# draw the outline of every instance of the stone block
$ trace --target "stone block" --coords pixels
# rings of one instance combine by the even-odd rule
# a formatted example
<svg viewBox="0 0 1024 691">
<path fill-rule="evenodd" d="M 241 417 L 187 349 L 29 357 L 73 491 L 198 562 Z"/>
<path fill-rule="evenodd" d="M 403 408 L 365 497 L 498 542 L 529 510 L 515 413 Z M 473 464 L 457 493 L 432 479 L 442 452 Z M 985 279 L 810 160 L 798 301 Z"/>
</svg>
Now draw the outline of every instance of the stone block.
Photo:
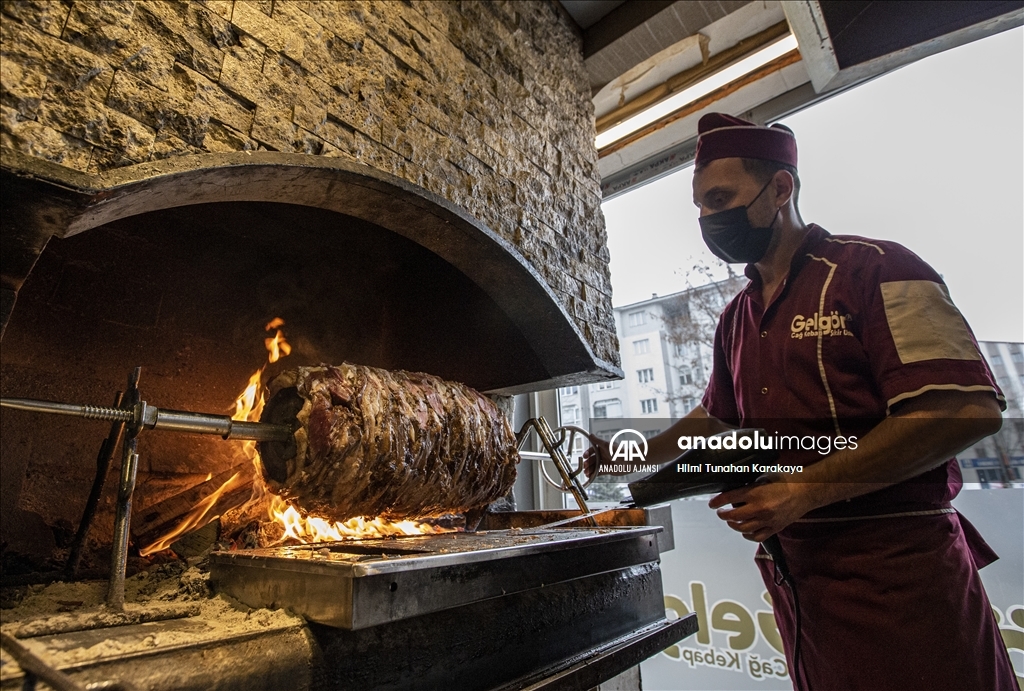
<svg viewBox="0 0 1024 691">
<path fill-rule="evenodd" d="M 230 20 L 232 15 L 234 0 L 193 0 L 193 4 L 200 6 L 226 20 Z"/>
<path fill-rule="evenodd" d="M 203 142 L 202 150 L 212 152 L 255 151 L 258 147 L 258 143 L 244 133 L 214 119 L 211 119 Z"/>
<path fill-rule="evenodd" d="M 294 142 L 297 136 L 299 127 L 292 122 L 292 108 L 277 106 L 262 106 L 257 106 L 251 132 L 252 138 L 270 149 L 285 152 L 292 152 Z"/>
<path fill-rule="evenodd" d="M 283 53 L 294 60 L 301 61 L 303 56 L 304 42 L 302 38 L 291 30 L 279 24 L 261 10 L 253 3 L 237 0 L 234 6 L 231 22 L 237 27 L 259 41 L 272 50 Z"/>
<path fill-rule="evenodd" d="M 279 0 L 274 3 L 271 18 L 275 24 L 301 38 L 305 44 L 322 42 L 324 27 L 310 15 L 304 11 L 299 3 L 286 0 Z"/>
<path fill-rule="evenodd" d="M 242 132 L 249 131 L 253 118 L 254 108 L 229 94 L 221 85 L 210 80 L 205 76 L 180 65 L 176 68 L 182 75 L 182 80 L 190 91 L 194 91 L 194 97 L 190 110 L 196 113 L 201 112 Z"/>
<path fill-rule="evenodd" d="M 34 157 L 53 162 L 83 172 L 88 169 L 93 147 L 88 143 L 69 136 L 31 120 L 23 119 L 16 109 L 0 104 L 0 145 Z"/>
<path fill-rule="evenodd" d="M 69 88 L 83 90 L 92 98 L 102 101 L 110 87 L 113 76 L 113 69 L 105 59 L 46 34 L 28 25 L 5 21 L 0 24 L 0 61 L 11 61 L 45 76 L 48 81 L 55 81 Z"/>
<path fill-rule="evenodd" d="M 115 50 L 132 20 L 132 16 L 135 9 L 135 3 L 121 0 L 79 0 L 74 3 L 61 36 L 64 41 L 98 55 L 109 55 Z"/>
<path fill-rule="evenodd" d="M 371 111 L 365 104 L 351 98 L 339 98 L 328 105 L 328 112 L 329 116 L 370 138 L 379 140 L 382 136 L 381 130 L 383 118 Z"/>
<path fill-rule="evenodd" d="M 190 93 L 188 86 L 190 80 L 183 78 L 183 71 L 179 66 L 175 71 L 174 79 L 169 80 L 167 92 L 156 88 L 122 71 L 116 74 L 106 104 L 112 108 L 150 126 L 159 133 L 166 129 L 187 143 L 196 146 L 201 146 L 210 114 L 193 111 L 191 105 L 195 95 L 194 82 Z"/>
<path fill-rule="evenodd" d="M 355 49 L 360 49 L 366 34 L 365 14 L 361 4 L 342 0 L 330 2 L 323 2 L 319 0 L 305 0 L 291 3 L 321 26 L 330 31 L 335 36 Z"/>
<path fill-rule="evenodd" d="M 432 0 L 414 0 L 411 4 L 412 9 L 419 13 L 433 27 L 443 34 L 447 34 L 449 30 L 449 12 L 455 9 L 452 7 L 447 7 L 451 3 L 439 2 Z"/>
<path fill-rule="evenodd" d="M 357 160 L 392 174 L 398 175 L 400 168 L 404 170 L 400 163 L 402 159 L 391 150 L 358 131 L 354 133 L 353 146 L 353 155 Z"/>
<path fill-rule="evenodd" d="M 327 119 L 327 109 L 314 104 L 307 103 L 300 99 L 293 107 L 293 122 L 303 128 L 313 133 L 325 123 Z"/>
<path fill-rule="evenodd" d="M 359 59 L 358 52 L 347 43 L 325 29 L 323 33 L 324 41 L 315 44 L 307 43 L 301 65 L 314 77 L 330 88 L 341 93 L 350 94 L 355 91 L 359 80 L 359 70 L 357 66 Z"/>
<path fill-rule="evenodd" d="M 71 10 L 72 0 L 4 0 L 0 8 L 3 13 L 54 37 L 60 37 Z"/>
<path fill-rule="evenodd" d="M 39 109 L 38 118 L 39 123 L 76 138 L 118 153 L 120 160 L 136 163 L 148 160 L 155 140 L 155 131 L 140 122 L 87 97 L 80 92 L 65 89 L 59 86 L 50 86 Z"/>
<path fill-rule="evenodd" d="M 40 102 L 47 81 L 45 76 L 34 71 L 25 68 L 15 62 L 3 59 L 0 63 L 0 102 L 4 105 L 15 109 L 23 117 L 27 119 L 35 119 L 35 114 Z"/>
<path fill-rule="evenodd" d="M 229 24 L 236 42 L 224 47 L 225 56 L 229 55 L 247 69 L 255 73 L 260 73 L 262 70 L 266 51 L 265 47 L 255 39 L 242 32 L 236 30 L 234 26 Z"/>
<path fill-rule="evenodd" d="M 354 151 L 355 143 L 355 130 L 344 123 L 338 121 L 328 115 L 324 120 L 313 132 L 317 136 L 325 141 L 333 148 L 339 151 L 350 155 Z"/>
<path fill-rule="evenodd" d="M 232 54 L 226 54 L 219 80 L 219 84 L 229 92 L 244 99 L 252 105 L 262 102 L 265 91 L 264 79 L 261 70 L 256 70 L 239 60 Z"/>
</svg>

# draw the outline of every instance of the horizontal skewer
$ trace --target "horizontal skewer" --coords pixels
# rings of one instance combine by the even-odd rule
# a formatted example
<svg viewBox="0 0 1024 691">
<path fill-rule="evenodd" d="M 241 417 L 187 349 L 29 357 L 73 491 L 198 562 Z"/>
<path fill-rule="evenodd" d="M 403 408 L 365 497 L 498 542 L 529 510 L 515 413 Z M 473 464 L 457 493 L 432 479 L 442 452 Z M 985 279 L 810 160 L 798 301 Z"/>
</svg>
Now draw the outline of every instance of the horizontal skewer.
<svg viewBox="0 0 1024 691">
<path fill-rule="evenodd" d="M 140 428 L 199 434 L 217 435 L 227 440 L 286 441 L 293 435 L 289 426 L 234 420 L 230 416 L 162 409 L 147 405 L 144 401 L 129 409 L 87 405 L 72 404 L 21 398 L 1 398 L 0 406 L 19 410 L 72 416 L 103 421 L 133 423 Z"/>
</svg>

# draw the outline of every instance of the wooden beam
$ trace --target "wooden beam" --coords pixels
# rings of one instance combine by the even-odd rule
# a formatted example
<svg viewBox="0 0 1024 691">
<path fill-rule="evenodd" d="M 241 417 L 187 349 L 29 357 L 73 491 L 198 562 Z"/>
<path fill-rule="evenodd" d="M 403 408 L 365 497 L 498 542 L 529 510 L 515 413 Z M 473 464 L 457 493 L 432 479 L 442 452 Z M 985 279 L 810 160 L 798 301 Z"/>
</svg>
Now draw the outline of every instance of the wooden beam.
<svg viewBox="0 0 1024 691">
<path fill-rule="evenodd" d="M 734 46 L 710 57 L 707 62 L 677 74 L 596 120 L 596 130 L 599 134 L 667 98 L 673 94 L 686 89 L 789 33 L 788 23 L 783 21 L 742 40 Z"/>
<path fill-rule="evenodd" d="M 634 142 L 700 110 L 704 109 L 732 93 L 769 75 L 801 60 L 799 50 L 795 49 L 766 64 L 757 70 L 714 91 L 655 122 L 599 150 L 599 159 L 607 156 L 628 146 Z"/>
</svg>

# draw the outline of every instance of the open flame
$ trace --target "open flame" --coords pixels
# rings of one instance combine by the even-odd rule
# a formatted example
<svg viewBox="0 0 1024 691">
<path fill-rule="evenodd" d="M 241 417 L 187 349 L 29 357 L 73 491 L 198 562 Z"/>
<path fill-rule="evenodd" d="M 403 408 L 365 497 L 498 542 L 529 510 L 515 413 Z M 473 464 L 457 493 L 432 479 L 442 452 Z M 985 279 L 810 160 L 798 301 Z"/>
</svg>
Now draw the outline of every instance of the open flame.
<svg viewBox="0 0 1024 691">
<path fill-rule="evenodd" d="M 314 543 L 357 538 L 372 538 L 402 535 L 413 535 L 446 531 L 444 529 L 410 520 L 391 522 L 380 518 L 368 519 L 357 517 L 344 522 L 333 522 L 313 516 L 304 516 L 294 507 L 277 495 L 271 495 L 270 513 L 273 518 L 284 527 L 284 534 L 280 541 L 290 538 L 303 543 Z"/>
<path fill-rule="evenodd" d="M 252 494 L 248 504 L 267 502 L 269 518 L 283 528 L 283 535 L 277 542 L 292 539 L 302 543 L 311 543 L 349 539 L 421 534 L 448 531 L 446 529 L 410 520 L 391 522 L 380 518 L 368 519 L 359 517 L 343 522 L 333 522 L 314 516 L 306 516 L 279 496 L 272 493 L 263 481 L 256 441 L 245 441 L 241 449 L 255 464 Z M 265 346 L 268 352 L 268 362 L 255 371 L 235 401 L 232 419 L 243 421 L 258 421 L 265 405 L 262 383 L 262 377 L 267 364 L 274 363 L 291 353 L 291 345 L 287 342 L 281 329 L 285 322 L 277 316 L 265 326 L 265 331 L 275 331 L 274 336 L 265 338 Z M 139 551 L 144 556 L 166 549 L 183 534 L 199 528 L 220 516 L 210 515 L 222 496 L 243 486 L 247 479 L 237 472 L 218 489 L 195 505 L 175 528 L 155 542 Z M 205 479 L 211 479 L 212 473 Z"/>
</svg>

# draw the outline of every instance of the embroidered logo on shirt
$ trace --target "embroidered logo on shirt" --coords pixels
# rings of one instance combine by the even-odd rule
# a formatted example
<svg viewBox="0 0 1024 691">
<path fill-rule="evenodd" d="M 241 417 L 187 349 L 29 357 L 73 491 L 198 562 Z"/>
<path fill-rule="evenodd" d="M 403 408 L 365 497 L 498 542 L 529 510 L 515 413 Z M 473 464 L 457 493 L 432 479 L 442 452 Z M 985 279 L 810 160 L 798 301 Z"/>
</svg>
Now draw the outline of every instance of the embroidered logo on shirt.
<svg viewBox="0 0 1024 691">
<path fill-rule="evenodd" d="M 852 315 L 840 315 L 834 310 L 829 314 L 820 315 L 816 312 L 809 317 L 799 314 L 794 317 L 791 323 L 791 338 L 799 339 L 823 336 L 853 336 L 852 332 L 847 328 L 848 321 L 852 321 Z"/>
</svg>

